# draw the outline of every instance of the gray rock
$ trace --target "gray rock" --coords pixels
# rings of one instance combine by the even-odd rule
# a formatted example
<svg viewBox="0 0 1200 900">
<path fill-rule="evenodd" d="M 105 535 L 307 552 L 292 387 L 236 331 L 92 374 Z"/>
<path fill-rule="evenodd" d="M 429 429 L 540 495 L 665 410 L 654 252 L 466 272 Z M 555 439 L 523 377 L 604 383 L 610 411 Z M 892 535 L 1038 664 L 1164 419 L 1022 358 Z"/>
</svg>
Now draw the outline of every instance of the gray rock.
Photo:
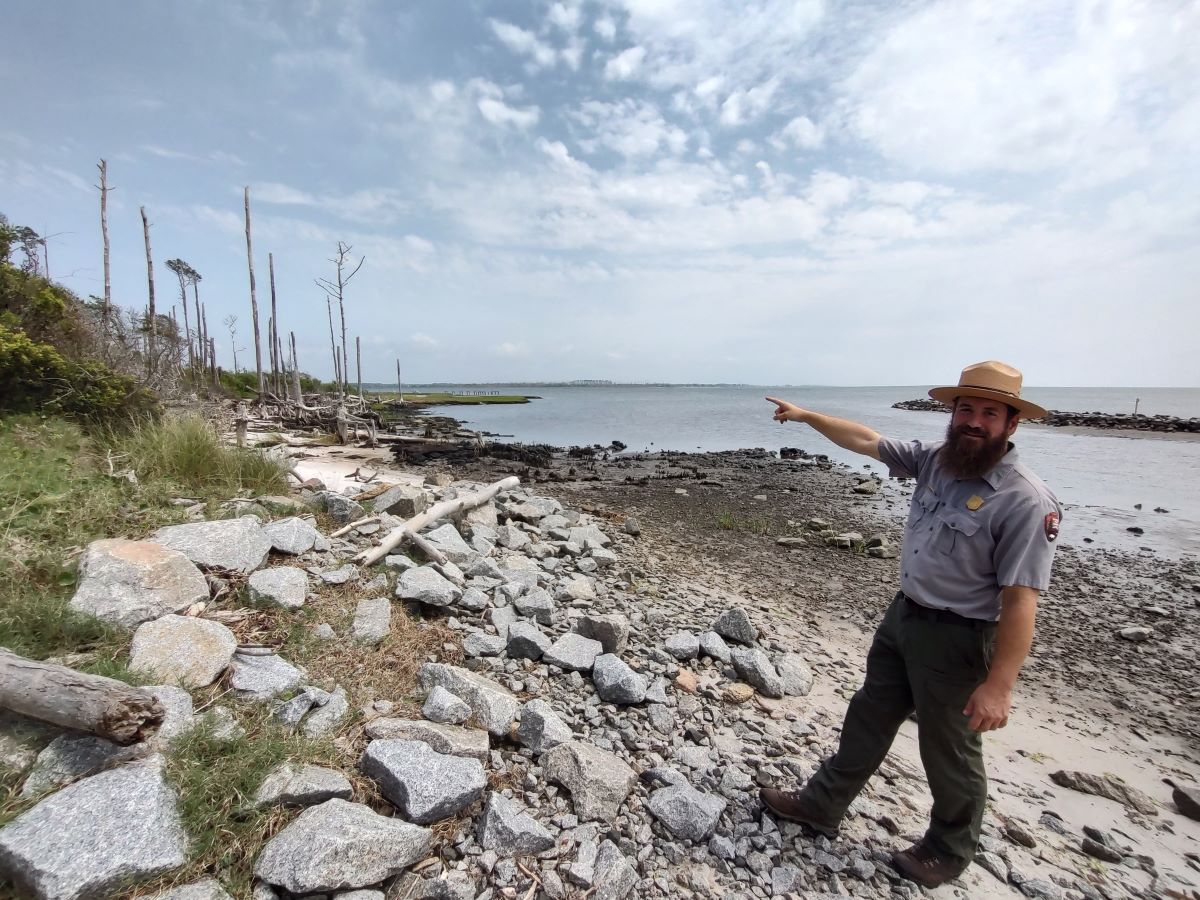
<svg viewBox="0 0 1200 900">
<path fill-rule="evenodd" d="M 1008 879 L 1008 864 L 998 855 L 988 851 L 980 850 L 976 855 L 974 862 L 986 870 L 1002 883 L 1007 885 Z"/>
<path fill-rule="evenodd" d="M 813 685 L 813 675 L 803 657 L 794 653 L 785 653 L 778 659 L 776 667 L 783 684 L 783 693 L 788 696 L 807 696 Z"/>
<path fill-rule="evenodd" d="M 447 523 L 435 529 L 424 534 L 423 537 L 439 550 L 452 562 L 460 564 L 470 562 L 479 554 L 466 543 L 454 525 Z"/>
<path fill-rule="evenodd" d="M 552 848 L 556 842 L 549 832 L 518 804 L 493 791 L 489 796 L 479 828 L 478 841 L 483 848 L 493 850 L 501 856 L 506 857 L 536 854 Z"/>
<path fill-rule="evenodd" d="M 694 632 L 686 631 L 680 631 L 670 636 L 665 643 L 665 651 L 678 660 L 685 661 L 693 659 L 698 655 L 700 647 L 698 636 Z"/>
<path fill-rule="evenodd" d="M 496 628 L 498 633 L 507 641 L 508 629 L 512 624 L 519 620 L 515 610 L 511 607 L 494 607 L 489 612 L 489 619 Z"/>
<path fill-rule="evenodd" d="M 193 700 L 187 691 L 173 685 L 159 685 L 145 688 L 161 703 L 165 711 L 165 717 L 158 730 L 149 742 L 156 749 L 167 749 L 173 740 L 189 731 L 195 724 Z"/>
<path fill-rule="evenodd" d="M 640 536 L 641 532 L 640 524 L 636 518 L 632 517 L 627 517 L 624 523 L 623 529 L 625 533 L 635 537 Z"/>
<path fill-rule="evenodd" d="M 697 842 L 706 841 L 712 834 L 727 803 L 724 799 L 698 791 L 689 784 L 677 784 L 658 789 L 651 794 L 647 805 L 651 813 L 673 834 L 677 837 Z"/>
<path fill-rule="evenodd" d="M 131 751 L 101 737 L 77 732 L 64 732 L 52 740 L 38 755 L 24 782 L 20 796 L 33 797 L 72 780 L 95 773 L 115 761 L 129 757 Z"/>
<path fill-rule="evenodd" d="M 467 636 L 463 643 L 464 653 L 469 657 L 475 658 L 480 657 L 492 657 L 497 656 L 506 649 L 506 638 L 499 635 L 492 635 L 481 632 L 473 632 Z"/>
<path fill-rule="evenodd" d="M 765 696 L 780 699 L 784 694 L 784 682 L 765 653 L 759 649 L 738 648 L 732 650 L 732 662 L 739 676 Z"/>
<path fill-rule="evenodd" d="M 346 777 L 336 770 L 313 765 L 286 762 L 267 775 L 259 786 L 254 798 L 255 804 L 261 808 L 279 805 L 298 806 L 313 806 L 331 799 L 349 800 L 352 795 L 352 786 Z"/>
<path fill-rule="evenodd" d="M 182 553 L 151 542 L 114 539 L 96 541 L 89 545 L 79 565 L 79 587 L 68 605 L 72 611 L 96 617 L 125 628 L 132 628 L 143 622 L 186 609 L 194 603 L 209 599 L 209 590 L 205 578 L 196 566 Z"/>
<path fill-rule="evenodd" d="M 458 725 L 467 720 L 471 714 L 471 708 L 462 700 L 439 685 L 434 687 L 430 692 L 422 708 L 423 715 L 430 721 L 443 724 Z"/>
<path fill-rule="evenodd" d="M 332 520 L 341 525 L 347 524 L 358 519 L 365 517 L 365 511 L 363 506 L 351 498 L 333 491 L 321 491 L 315 495 L 314 500 L 329 516 Z"/>
<path fill-rule="evenodd" d="M 425 663 L 419 671 L 420 686 L 427 691 L 439 685 L 467 702 L 471 707 L 475 720 L 497 738 L 507 735 L 510 725 L 519 715 L 520 701 L 507 690 L 484 677 L 464 669 L 439 663 Z"/>
<path fill-rule="evenodd" d="M 205 729 L 210 737 L 214 740 L 227 743 L 235 741 L 245 736 L 246 731 L 238 722 L 232 711 L 227 706 L 215 706 L 195 718 L 196 725 Z"/>
<path fill-rule="evenodd" d="M 265 700 L 294 689 L 299 686 L 304 677 L 301 671 L 277 655 L 257 656 L 235 653 L 231 665 L 232 673 L 229 683 L 239 699 Z"/>
<path fill-rule="evenodd" d="M 551 641 L 535 624 L 521 621 L 515 623 L 509 627 L 506 649 L 509 657 L 515 659 L 527 659 L 536 660 L 541 658 L 544 653 L 551 646 Z"/>
<path fill-rule="evenodd" d="M 56 737 L 61 733 L 61 729 L 42 722 L 24 717 L 7 710 L 0 709 L 0 769 L 7 769 L 14 773 L 23 772 L 32 765 L 41 751 Z"/>
<path fill-rule="evenodd" d="M 482 591 L 474 587 L 469 587 L 463 593 L 457 603 L 458 607 L 463 610 L 476 613 L 481 612 L 487 608 L 489 604 L 488 596 Z"/>
<path fill-rule="evenodd" d="M 596 658 L 593 668 L 592 675 L 596 690 L 600 697 L 607 702 L 626 705 L 639 703 L 644 700 L 648 687 L 647 678 L 635 672 L 618 657 L 612 654 L 602 654 Z"/>
<path fill-rule="evenodd" d="M 575 884 L 586 889 L 592 886 L 595 875 L 595 865 L 599 847 L 593 839 L 580 840 L 575 860 L 571 862 L 567 874 L 568 878 Z"/>
<path fill-rule="evenodd" d="M 401 599 L 417 601 L 431 606 L 444 607 L 455 603 L 462 595 L 462 590 L 444 577 L 431 566 L 423 566 L 418 568 L 410 569 L 401 574 L 397 584 L 396 596 Z"/>
<path fill-rule="evenodd" d="M 669 699 L 666 693 L 666 689 L 670 684 L 665 677 L 660 676 L 655 679 L 647 691 L 644 699 L 649 702 L 661 704 L 665 704 L 669 703 Z"/>
<path fill-rule="evenodd" d="M 425 721 L 394 718 L 378 718 L 367 723 L 364 730 L 371 740 L 390 739 L 420 741 L 427 744 L 435 751 L 442 754 L 472 758 L 484 761 L 488 759 L 490 746 L 487 732 L 478 729 L 464 728 Z"/>
<path fill-rule="evenodd" d="M 104 772 L 68 786 L 34 806 L 0 830 L 0 877 L 13 881 L 20 896 L 69 900 L 107 896 L 110 892 L 168 873 L 186 864 L 188 840 L 177 815 L 176 798 L 163 775 L 164 758 L 156 756 Z"/>
<path fill-rule="evenodd" d="M 357 604 L 353 623 L 351 627 L 351 636 L 358 642 L 369 644 L 377 644 L 390 634 L 391 610 L 391 601 L 386 597 L 363 599 Z"/>
<path fill-rule="evenodd" d="M 333 900 L 386 900 L 387 896 L 383 891 L 379 890 L 362 889 L 358 890 L 338 893 Z"/>
<path fill-rule="evenodd" d="M 422 488 L 415 486 L 400 484 L 390 488 L 373 501 L 372 509 L 375 514 L 388 513 L 405 519 L 409 519 L 428 509 L 431 501 L 431 494 Z"/>
<path fill-rule="evenodd" d="M 496 562 L 489 558 L 483 557 L 479 557 L 465 568 L 464 573 L 466 576 L 474 578 L 482 578 L 503 579 L 503 573 Z"/>
<path fill-rule="evenodd" d="M 1142 642 L 1146 641 L 1154 635 L 1154 629 L 1149 626 L 1127 626 L 1118 629 L 1117 635 L 1123 639 L 1132 642 Z"/>
<path fill-rule="evenodd" d="M 271 543 L 273 549 L 281 553 L 292 555 L 301 555 L 313 549 L 322 536 L 318 530 L 307 520 L 299 517 L 291 517 L 272 522 L 263 527 L 263 534 Z"/>
<path fill-rule="evenodd" d="M 154 895 L 153 900 L 234 900 L 215 878 L 207 878 L 190 884 L 174 888 L 162 893 Z"/>
<path fill-rule="evenodd" d="M 595 891 L 591 896 L 592 900 L 619 900 L 629 895 L 630 891 L 637 885 L 639 880 L 636 869 L 622 853 L 615 843 L 607 840 L 601 844 L 596 860 L 593 878 L 593 884 Z"/>
<path fill-rule="evenodd" d="M 139 626 L 133 637 L 130 653 L 130 668 L 158 680 L 194 688 L 204 687 L 214 682 L 229 665 L 237 646 L 237 641 L 231 630 L 218 622 L 198 618 L 167 615 Z"/>
<path fill-rule="evenodd" d="M 570 793 L 575 813 L 583 820 L 596 819 L 612 822 L 636 781 L 636 774 L 625 762 L 615 755 L 589 744 L 578 741 L 571 741 L 555 747 L 542 756 L 541 762 L 545 777 L 564 786 Z"/>
<path fill-rule="evenodd" d="M 561 584 L 556 594 L 557 599 L 571 603 L 586 604 L 597 599 L 594 580 L 585 576 L 580 576 Z"/>
<path fill-rule="evenodd" d="M 260 570 L 253 573 L 248 580 L 249 597 L 252 602 L 269 604 L 288 609 L 298 609 L 304 605 L 308 590 L 308 576 L 304 570 L 292 567 L 280 566 Z"/>
<path fill-rule="evenodd" d="M 515 551 L 520 551 L 530 544 L 530 538 L 523 530 L 511 525 L 497 527 L 497 542 L 504 548 Z"/>
<path fill-rule="evenodd" d="M 745 611 L 739 607 L 732 607 L 721 614 L 713 623 L 712 630 L 724 638 L 746 645 L 755 643 L 758 636 L 757 628 L 753 625 Z"/>
<path fill-rule="evenodd" d="M 534 587 L 517 597 L 514 601 L 514 607 L 520 615 L 532 618 L 543 626 L 552 624 L 555 608 L 555 604 L 549 593 L 540 587 Z"/>
<path fill-rule="evenodd" d="M 606 547 L 611 541 L 596 525 L 586 525 L 584 526 L 572 527 L 569 531 L 569 541 L 576 543 L 585 549 L 593 549 Z"/>
<path fill-rule="evenodd" d="M 154 541 L 182 553 L 195 564 L 207 568 L 247 574 L 262 566 L 272 546 L 271 542 L 265 535 L 257 517 L 246 516 L 236 519 L 192 523 L 161 528 L 153 536 Z"/>
<path fill-rule="evenodd" d="M 255 864 L 254 874 L 267 883 L 300 894 L 356 889 L 383 882 L 423 858 L 432 846 L 433 832 L 400 819 L 381 816 L 363 805 L 335 799 L 303 811 L 264 847 Z"/>
<path fill-rule="evenodd" d="M 480 798 L 486 785 L 486 779 L 482 765 L 478 760 L 438 753 L 423 742 L 400 740 L 374 740 L 368 744 L 359 763 L 362 771 L 378 783 L 384 796 L 401 810 L 407 818 L 420 824 L 428 824 L 452 816 Z"/>
<path fill-rule="evenodd" d="M 386 556 L 384 560 L 385 567 L 398 570 L 402 572 L 413 568 L 417 568 L 419 565 L 407 556 L 402 554 L 392 554 Z"/>
<path fill-rule="evenodd" d="M 728 663 L 732 660 L 730 649 L 721 636 L 714 631 L 705 631 L 699 637 L 700 653 L 723 663 Z"/>
<path fill-rule="evenodd" d="M 353 564 L 349 564 L 333 569 L 325 569 L 315 572 L 318 576 L 325 584 L 334 585 L 343 585 L 358 577 L 359 574 L 357 568 Z"/>
<path fill-rule="evenodd" d="M 272 705 L 272 716 L 286 727 L 297 727 L 303 718 L 314 706 L 321 705 L 327 702 L 329 697 L 328 693 L 318 688 L 310 686 L 287 701 L 275 701 Z"/>
<path fill-rule="evenodd" d="M 327 623 L 319 623 L 311 627 L 311 631 L 312 635 L 319 640 L 326 641 L 334 639 L 336 635 L 331 625 Z"/>
<path fill-rule="evenodd" d="M 574 632 L 568 632 L 555 641 L 543 655 L 543 661 L 567 671 L 591 672 L 596 659 L 604 650 L 600 642 Z"/>
<path fill-rule="evenodd" d="M 604 653 L 618 654 L 624 651 L 628 644 L 630 629 L 629 620 L 622 614 L 584 614 L 575 621 L 574 630 L 584 636 L 600 642 Z"/>
<path fill-rule="evenodd" d="M 325 702 L 307 715 L 301 723 L 301 730 L 307 737 L 314 738 L 323 736 L 333 733 L 350 712 L 349 702 L 343 687 L 337 686 L 332 694 L 327 694 Z"/>
<path fill-rule="evenodd" d="M 670 735 L 675 730 L 675 717 L 667 707 L 659 702 L 649 705 L 648 712 L 648 719 L 652 728 L 664 735 Z"/>
<path fill-rule="evenodd" d="M 1052 781 L 1062 787 L 1110 799 L 1136 810 L 1146 815 L 1157 815 L 1158 809 L 1153 799 L 1143 792 L 1110 775 L 1099 776 L 1084 772 L 1060 770 L 1050 775 Z"/>
<path fill-rule="evenodd" d="M 607 549 L 598 548 L 591 550 L 590 557 L 599 569 L 607 569 L 616 564 L 618 560 L 616 554 Z"/>
<path fill-rule="evenodd" d="M 536 699 L 528 702 L 522 707 L 520 722 L 516 737 L 519 742 L 528 747 L 536 753 L 542 753 L 574 739 L 574 733 L 559 717 L 548 702 Z"/>
</svg>

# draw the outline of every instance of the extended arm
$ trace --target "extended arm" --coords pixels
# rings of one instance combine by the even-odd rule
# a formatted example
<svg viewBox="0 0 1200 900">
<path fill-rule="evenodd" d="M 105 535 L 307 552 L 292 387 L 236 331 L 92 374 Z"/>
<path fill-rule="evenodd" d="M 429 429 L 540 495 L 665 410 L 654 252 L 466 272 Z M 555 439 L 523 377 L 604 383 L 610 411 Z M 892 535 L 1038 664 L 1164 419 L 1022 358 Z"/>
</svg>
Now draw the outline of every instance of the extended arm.
<svg viewBox="0 0 1200 900">
<path fill-rule="evenodd" d="M 996 633 L 994 652 L 987 679 L 973 692 L 963 713 L 970 717 L 969 728 L 981 732 L 1005 727 L 1011 707 L 1011 693 L 1033 641 L 1037 603 L 1039 592 L 1035 589 L 1022 586 L 1009 586 L 1002 589 L 1001 599 L 1002 607 Z"/>
<path fill-rule="evenodd" d="M 786 401 L 767 396 L 768 401 L 776 404 L 778 408 L 773 416 L 778 422 L 793 421 L 806 424 L 840 447 L 858 453 L 880 460 L 878 447 L 880 435 L 868 427 L 859 423 L 826 415 L 799 407 Z"/>
</svg>

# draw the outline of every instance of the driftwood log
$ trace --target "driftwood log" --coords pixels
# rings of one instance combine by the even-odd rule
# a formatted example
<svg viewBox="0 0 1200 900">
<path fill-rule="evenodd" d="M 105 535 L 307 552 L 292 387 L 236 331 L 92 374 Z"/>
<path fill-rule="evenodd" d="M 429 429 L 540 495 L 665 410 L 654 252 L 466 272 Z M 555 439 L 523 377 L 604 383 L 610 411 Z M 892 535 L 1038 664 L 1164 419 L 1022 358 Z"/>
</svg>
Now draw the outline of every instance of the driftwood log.
<svg viewBox="0 0 1200 900">
<path fill-rule="evenodd" d="M 64 666 L 34 661 L 0 648 L 0 706 L 30 718 L 103 737 L 120 745 L 129 745 L 145 739 L 158 729 L 165 715 L 164 707 L 147 691 L 110 678 L 83 673 Z"/>
<path fill-rule="evenodd" d="M 372 565 L 379 561 L 402 542 L 425 527 L 451 515 L 477 508 L 489 502 L 502 491 L 510 490 L 519 486 L 520 480 L 515 476 L 509 476 L 476 493 L 439 502 L 391 531 L 382 540 L 380 545 L 355 557 L 355 561 L 362 565 Z"/>
</svg>

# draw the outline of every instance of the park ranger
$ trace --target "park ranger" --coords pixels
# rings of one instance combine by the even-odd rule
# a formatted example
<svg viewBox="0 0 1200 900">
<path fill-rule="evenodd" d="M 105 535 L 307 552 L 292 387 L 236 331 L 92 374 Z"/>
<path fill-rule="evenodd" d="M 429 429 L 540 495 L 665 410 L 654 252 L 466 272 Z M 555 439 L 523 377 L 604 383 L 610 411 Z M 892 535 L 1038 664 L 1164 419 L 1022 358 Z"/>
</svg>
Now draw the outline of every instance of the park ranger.
<svg viewBox="0 0 1200 900">
<path fill-rule="evenodd" d="M 883 437 L 864 425 L 812 412 L 774 397 L 776 421 L 805 423 L 839 446 L 884 462 L 893 476 L 917 479 L 900 558 L 900 588 L 878 627 L 867 657 L 865 682 L 849 703 L 837 750 L 799 791 L 761 790 L 761 802 L 774 814 L 832 837 L 851 802 L 884 759 L 904 718 L 916 711 L 919 749 L 934 802 L 927 831 L 918 843 L 892 857 L 902 875 L 930 888 L 957 877 L 975 857 L 986 799 L 981 733 L 1005 726 L 1010 712 L 1012 691 L 1032 641 L 1038 594 L 1047 589 L 1062 510 L 1052 492 L 1021 462 L 1011 441 L 1020 417 L 1041 417 L 1046 411 L 1021 397 L 1022 373 L 1003 363 L 989 360 L 963 369 L 958 385 L 933 388 L 929 396 L 952 407 L 944 442 L 903 442 Z"/>
</svg>

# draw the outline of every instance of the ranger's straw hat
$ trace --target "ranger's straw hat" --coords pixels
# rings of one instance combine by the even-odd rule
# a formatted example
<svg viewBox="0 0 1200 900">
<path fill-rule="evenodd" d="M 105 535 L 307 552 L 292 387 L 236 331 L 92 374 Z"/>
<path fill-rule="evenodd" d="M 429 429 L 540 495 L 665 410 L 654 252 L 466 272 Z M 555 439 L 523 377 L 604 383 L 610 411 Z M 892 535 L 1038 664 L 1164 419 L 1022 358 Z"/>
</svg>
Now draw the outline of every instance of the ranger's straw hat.
<svg viewBox="0 0 1200 900">
<path fill-rule="evenodd" d="M 1031 402 L 1021 399 L 1022 375 L 1020 371 L 1002 362 L 990 360 L 968 366 L 962 370 L 958 385 L 932 388 L 928 393 L 931 398 L 952 406 L 956 398 L 964 396 L 995 400 L 1016 408 L 1021 416 L 1027 418 L 1038 418 L 1046 415 L 1045 409 Z"/>
</svg>

